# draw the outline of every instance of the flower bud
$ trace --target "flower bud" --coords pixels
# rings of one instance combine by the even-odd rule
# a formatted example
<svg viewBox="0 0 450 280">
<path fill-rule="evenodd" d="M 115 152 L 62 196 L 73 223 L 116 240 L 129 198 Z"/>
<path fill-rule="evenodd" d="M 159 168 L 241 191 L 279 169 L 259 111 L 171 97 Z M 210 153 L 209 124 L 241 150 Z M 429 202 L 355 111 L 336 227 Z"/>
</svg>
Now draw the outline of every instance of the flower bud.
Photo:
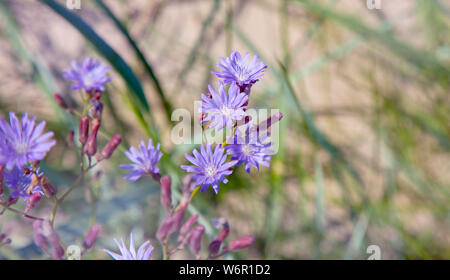
<svg viewBox="0 0 450 280">
<path fill-rule="evenodd" d="M 63 109 L 67 109 L 69 108 L 68 106 L 60 94 L 56 93 L 55 92 L 53 96 L 55 101 L 59 106 L 59 107 Z"/>
<path fill-rule="evenodd" d="M 230 230 L 228 221 L 224 218 L 220 218 L 218 219 L 213 219 L 211 222 L 215 228 L 221 228 L 221 230 L 215 239 L 215 240 L 210 243 L 209 248 L 210 256 L 216 255 L 219 252 L 221 245 L 225 239 L 228 235 Z"/>
<path fill-rule="evenodd" d="M 52 197 L 57 194 L 57 190 L 55 186 L 49 182 L 48 178 L 44 176 L 40 177 L 40 184 L 44 192 L 47 197 Z"/>
<path fill-rule="evenodd" d="M 83 242 L 83 248 L 88 249 L 92 248 L 96 241 L 101 229 L 101 226 L 98 224 L 94 224 L 89 230 Z"/>
<path fill-rule="evenodd" d="M 110 158 L 113 153 L 118 146 L 121 142 L 122 140 L 120 135 L 116 134 L 110 139 L 106 146 L 102 149 L 101 153 L 98 157 L 97 159 L 99 160 L 106 159 Z"/>
<path fill-rule="evenodd" d="M 80 143 L 84 145 L 86 142 L 88 138 L 89 130 L 89 118 L 86 116 L 85 116 L 80 120 L 79 131 L 79 139 Z"/>
<path fill-rule="evenodd" d="M 196 214 L 194 215 L 192 215 L 183 225 L 180 230 L 180 234 L 178 238 L 178 240 L 179 242 L 183 240 L 183 236 L 187 234 L 191 229 L 195 223 L 196 223 L 198 219 L 198 215 Z"/>
<path fill-rule="evenodd" d="M 163 176 L 160 181 L 161 185 L 161 195 L 160 200 L 162 205 L 164 205 L 169 213 L 171 212 L 173 208 L 172 206 L 171 187 L 171 180 L 170 176 L 166 175 L 167 176 Z"/>
<path fill-rule="evenodd" d="M 96 99 L 92 99 L 89 101 L 91 106 L 90 107 L 88 110 L 88 115 L 93 119 L 101 120 L 103 108 L 103 104 L 98 100 Z"/>
<path fill-rule="evenodd" d="M 97 136 L 100 125 L 100 120 L 98 119 L 93 119 L 91 123 L 91 130 L 85 146 L 84 148 L 84 152 L 89 156 L 94 156 L 97 151 Z"/>
<path fill-rule="evenodd" d="M 39 202 L 42 197 L 42 195 L 40 191 L 35 191 L 26 201 L 26 207 L 24 212 L 27 213 L 33 208 L 35 207 L 38 202 Z"/>
<path fill-rule="evenodd" d="M 189 243 L 189 247 L 191 252 L 198 257 L 198 254 L 201 248 L 202 235 L 203 235 L 205 229 L 204 226 L 200 225 L 197 225 L 193 230 L 190 235 L 188 243 Z"/>
<path fill-rule="evenodd" d="M 65 254 L 65 251 L 61 244 L 60 238 L 56 232 L 57 231 L 52 230 L 50 234 L 50 242 L 52 245 L 52 258 L 55 259 L 59 260 L 63 258 Z"/>
<path fill-rule="evenodd" d="M 43 233 L 43 222 L 41 221 L 35 221 L 33 224 L 33 237 L 35 245 L 41 248 L 45 251 L 47 251 L 49 244 L 48 240 L 44 234 Z"/>
<path fill-rule="evenodd" d="M 236 240 L 230 241 L 229 245 L 229 249 L 232 251 L 236 251 L 247 247 L 251 245 L 253 243 L 254 239 L 254 238 L 250 236 L 246 236 Z"/>
</svg>

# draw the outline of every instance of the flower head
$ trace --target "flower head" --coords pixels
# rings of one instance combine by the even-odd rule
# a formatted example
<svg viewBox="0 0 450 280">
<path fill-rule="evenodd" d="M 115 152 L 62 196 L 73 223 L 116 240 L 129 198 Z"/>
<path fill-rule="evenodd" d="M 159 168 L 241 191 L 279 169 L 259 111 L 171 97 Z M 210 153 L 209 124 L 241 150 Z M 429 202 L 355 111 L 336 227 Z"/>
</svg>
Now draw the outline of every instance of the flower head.
<svg viewBox="0 0 450 280">
<path fill-rule="evenodd" d="M 4 170 L 4 184 L 13 192 L 10 194 L 10 198 L 13 199 L 21 197 L 24 201 L 30 197 L 30 194 L 26 193 L 29 187 L 32 182 L 33 173 L 26 174 L 21 170 L 16 167 L 12 170 L 8 172 Z M 31 191 L 31 195 L 36 192 L 40 192 L 44 196 L 43 190 L 41 186 L 35 186 Z"/>
<path fill-rule="evenodd" d="M 106 249 L 103 250 L 116 260 L 151 260 L 151 256 L 153 249 L 149 241 L 144 242 L 139 248 L 136 253 L 134 242 L 133 235 L 134 234 L 130 233 L 130 245 L 128 250 L 122 237 L 120 240 L 120 244 L 116 239 L 113 239 L 120 251 L 120 254 L 112 252 Z"/>
<path fill-rule="evenodd" d="M 131 182 L 138 180 L 142 175 L 147 174 L 159 174 L 159 169 L 156 165 L 162 156 L 162 154 L 160 151 L 160 144 L 158 143 L 155 148 L 153 145 L 152 139 L 149 138 L 147 148 L 145 145 L 144 141 L 141 141 L 139 148 L 140 150 L 135 149 L 134 147 L 130 147 L 129 151 L 125 152 L 125 154 L 134 164 L 121 164 L 120 168 L 131 171 L 123 177 Z"/>
<path fill-rule="evenodd" d="M 187 172 L 194 173 L 192 176 L 196 186 L 201 186 L 201 192 L 203 192 L 211 185 L 217 195 L 219 189 L 219 182 L 227 183 L 229 181 L 224 177 L 231 174 L 233 170 L 228 170 L 238 162 L 234 160 L 227 162 L 226 163 L 227 155 L 224 148 L 220 145 L 217 144 L 213 153 L 211 144 L 207 144 L 206 148 L 202 143 L 200 153 L 195 148 L 193 151 L 193 156 L 186 154 L 185 156 L 187 160 L 191 162 L 195 166 L 189 165 L 182 165 L 181 168 Z"/>
<path fill-rule="evenodd" d="M 250 125 L 247 123 L 244 134 L 240 132 L 242 131 L 237 130 L 234 137 L 230 143 L 232 143 L 226 146 L 227 154 L 232 155 L 231 159 L 238 161 L 237 165 L 244 163 L 246 172 L 250 173 L 251 165 L 255 166 L 259 171 L 259 166 L 260 164 L 269 168 L 270 164 L 271 157 L 270 155 L 274 153 L 269 147 L 273 144 L 270 142 L 264 143 L 267 138 L 267 134 L 261 134 L 255 129 L 250 129 Z"/>
<path fill-rule="evenodd" d="M 9 112 L 10 124 L 2 118 L 0 118 L 0 158 L 1 164 L 5 164 L 6 168 L 10 170 L 16 165 L 20 170 L 24 168 L 28 162 L 42 160 L 46 154 L 56 142 L 53 140 L 48 140 L 53 136 L 53 132 L 49 132 L 42 134 L 45 126 L 45 120 L 35 126 L 35 117 L 29 119 L 27 113 L 23 114 L 20 123 L 14 112 Z"/>
<path fill-rule="evenodd" d="M 262 61 L 258 62 L 259 57 L 255 54 L 249 64 L 248 61 L 250 54 L 247 52 L 243 58 L 238 51 L 232 51 L 230 57 L 220 58 L 220 63 L 217 63 L 217 66 L 225 70 L 221 72 L 212 71 L 213 74 L 220 78 L 223 78 L 225 83 L 228 84 L 237 83 L 241 87 L 246 86 L 250 86 L 255 83 L 258 79 L 262 77 L 267 66 Z"/>
<path fill-rule="evenodd" d="M 72 69 L 64 70 L 63 77 L 68 80 L 74 81 L 77 83 L 70 89 L 74 90 L 78 90 L 83 88 L 88 92 L 92 90 L 101 91 L 105 91 L 104 85 L 112 80 L 112 78 L 107 76 L 107 73 L 110 67 L 101 63 L 97 60 L 93 58 L 84 58 L 80 66 L 75 60 L 71 62 Z"/>
<path fill-rule="evenodd" d="M 233 121 L 242 119 L 245 115 L 246 104 L 248 97 L 245 93 L 241 93 L 238 87 L 234 84 L 231 85 L 227 95 L 222 82 L 218 82 L 218 94 L 211 85 L 208 86 L 211 96 L 210 97 L 202 93 L 202 104 L 201 113 L 204 113 L 208 115 L 201 121 L 204 122 L 212 121 L 210 125 L 211 129 L 215 127 L 219 130 L 225 127 L 231 128 L 233 125 Z"/>
</svg>

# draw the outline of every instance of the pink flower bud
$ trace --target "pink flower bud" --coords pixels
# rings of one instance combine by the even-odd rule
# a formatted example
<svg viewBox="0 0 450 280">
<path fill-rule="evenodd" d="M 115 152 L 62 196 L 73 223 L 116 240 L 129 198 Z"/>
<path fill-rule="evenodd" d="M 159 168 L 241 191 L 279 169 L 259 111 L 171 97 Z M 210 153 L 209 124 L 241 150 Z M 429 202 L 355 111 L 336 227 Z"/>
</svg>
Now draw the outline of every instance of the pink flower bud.
<svg viewBox="0 0 450 280">
<path fill-rule="evenodd" d="M 179 243 L 180 242 L 183 240 L 183 236 L 187 234 L 191 229 L 195 223 L 196 223 L 198 219 L 198 215 L 196 214 L 194 215 L 192 215 L 183 225 L 180 230 L 180 234 L 178 238 Z"/>
<path fill-rule="evenodd" d="M 50 242 L 52 245 L 52 258 L 55 259 L 59 260 L 63 258 L 65 254 L 65 251 L 61 244 L 60 238 L 56 232 L 57 231 L 52 230 L 52 231 L 50 234 Z"/>
<path fill-rule="evenodd" d="M 103 159 L 107 159 L 111 157 L 111 156 L 122 140 L 120 135 L 116 134 L 111 138 L 107 144 L 102 150 L 100 156 L 96 159 L 100 160 Z"/>
<path fill-rule="evenodd" d="M 157 232 L 157 237 L 159 240 L 163 242 L 167 237 L 171 235 L 171 234 L 179 231 L 183 220 L 186 209 L 186 207 L 179 207 L 177 211 L 171 216 L 166 217 L 166 218 L 163 222 L 163 223 L 160 227 Z"/>
<path fill-rule="evenodd" d="M 204 226 L 200 225 L 198 225 L 193 229 L 191 233 L 188 241 L 190 250 L 192 253 L 198 257 L 198 254 L 201 248 L 202 235 L 203 235 L 205 229 Z"/>
<path fill-rule="evenodd" d="M 221 244 L 222 244 L 225 239 L 228 235 L 230 230 L 228 221 L 225 219 L 221 218 L 216 221 L 217 222 L 219 227 L 223 227 L 219 233 L 215 239 L 215 240 L 210 243 L 209 247 L 209 251 L 211 256 L 215 255 L 219 252 Z"/>
<path fill-rule="evenodd" d="M 60 94 L 56 93 L 55 92 L 53 96 L 55 101 L 59 106 L 60 108 L 64 109 L 68 109 L 68 106 Z"/>
<path fill-rule="evenodd" d="M 89 130 L 89 118 L 86 116 L 85 116 L 80 120 L 79 131 L 79 139 L 80 143 L 84 145 L 86 142 L 88 138 Z"/>
<path fill-rule="evenodd" d="M 89 230 L 83 242 L 83 248 L 88 249 L 92 248 L 96 241 L 101 229 L 101 226 L 97 224 L 94 224 Z"/>
<path fill-rule="evenodd" d="M 253 243 L 254 239 L 254 238 L 250 236 L 246 236 L 236 240 L 234 240 L 229 243 L 229 249 L 232 251 L 236 251 L 245 248 L 249 246 Z"/>
<path fill-rule="evenodd" d="M 100 120 L 98 119 L 93 119 L 91 123 L 91 130 L 87 140 L 86 144 L 84 148 L 84 152 L 89 156 L 94 156 L 97 151 L 97 137 L 98 131 L 100 127 Z"/>
<path fill-rule="evenodd" d="M 43 189 L 44 192 L 47 197 L 52 197 L 56 195 L 57 191 L 56 187 L 52 184 L 50 182 L 47 177 L 43 176 L 41 177 L 40 178 L 40 184 Z"/>
<path fill-rule="evenodd" d="M 42 197 L 42 196 L 41 192 L 37 191 L 36 191 L 26 200 L 26 204 L 25 213 L 28 213 L 31 209 L 35 207 Z"/>
<path fill-rule="evenodd" d="M 169 213 L 171 212 L 173 207 L 172 208 L 171 188 L 171 180 L 170 176 L 166 175 L 167 176 L 163 176 L 160 181 L 161 185 L 161 194 L 160 201 L 161 199 L 161 204 L 164 205 Z"/>
</svg>

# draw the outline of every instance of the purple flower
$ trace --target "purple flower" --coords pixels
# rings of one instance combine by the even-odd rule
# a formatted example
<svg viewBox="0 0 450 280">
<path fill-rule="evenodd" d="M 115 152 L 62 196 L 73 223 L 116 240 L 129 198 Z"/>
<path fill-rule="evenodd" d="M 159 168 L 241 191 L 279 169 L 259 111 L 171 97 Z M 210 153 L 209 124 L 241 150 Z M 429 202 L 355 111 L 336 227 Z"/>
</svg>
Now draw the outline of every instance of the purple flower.
<svg viewBox="0 0 450 280">
<path fill-rule="evenodd" d="M 67 80 L 75 81 L 77 83 L 70 89 L 74 90 L 78 90 L 83 88 L 89 92 L 92 90 L 101 91 L 105 91 L 104 85 L 112 80 L 112 78 L 107 76 L 107 73 L 110 67 L 101 63 L 97 60 L 93 58 L 84 58 L 80 66 L 75 60 L 71 62 L 72 69 L 64 70 L 63 77 Z"/>
<path fill-rule="evenodd" d="M 26 174 L 21 170 L 16 167 L 12 170 L 8 172 L 5 170 L 3 174 L 4 176 L 4 184 L 13 192 L 10 194 L 10 198 L 14 199 L 21 196 L 24 201 L 30 197 L 27 191 L 32 181 L 33 173 Z M 40 192 L 44 196 L 43 190 L 41 186 L 35 186 L 31 192 L 31 193 Z"/>
<path fill-rule="evenodd" d="M 131 182 L 134 182 L 139 179 L 142 175 L 147 174 L 159 174 L 159 169 L 156 165 L 162 156 L 162 153 L 158 150 L 160 150 L 160 144 L 158 143 L 155 148 L 153 145 L 152 139 L 149 138 L 147 148 L 142 140 L 139 146 L 139 151 L 133 147 L 130 147 L 129 151 L 125 152 L 125 154 L 134 164 L 121 164 L 120 168 L 132 171 L 122 178 L 127 179 Z"/>
<path fill-rule="evenodd" d="M 115 238 L 114 241 L 119 249 L 120 250 L 120 254 L 112 252 L 104 248 L 104 252 L 108 253 L 112 257 L 116 260 L 151 260 L 151 255 L 154 248 L 150 245 L 150 241 L 147 241 L 140 246 L 136 253 L 134 242 L 133 235 L 134 234 L 130 233 L 130 246 L 128 250 L 122 237 L 120 240 L 121 242 L 120 244 Z"/>
<path fill-rule="evenodd" d="M 42 134 L 45 126 L 45 121 L 40 122 L 35 128 L 35 117 L 29 119 L 27 113 L 23 114 L 20 123 L 14 112 L 9 112 L 10 124 L 2 118 L 0 118 L 0 157 L 1 163 L 6 165 L 7 169 L 11 170 L 15 165 L 20 169 L 24 168 L 28 162 L 42 160 L 46 154 L 56 142 L 53 140 L 48 140 L 53 136 L 53 132 L 49 132 Z"/>
<path fill-rule="evenodd" d="M 231 174 L 233 170 L 228 170 L 238 162 L 234 160 L 226 163 L 227 155 L 224 148 L 220 145 L 217 144 L 213 153 L 211 144 L 207 144 L 206 148 L 202 143 L 200 153 L 194 148 L 193 153 L 194 157 L 188 154 L 185 154 L 186 159 L 195 165 L 182 165 L 181 168 L 187 172 L 193 173 L 192 178 L 196 186 L 201 186 L 201 192 L 203 192 L 211 185 L 217 195 L 219 189 L 219 182 L 221 181 L 225 184 L 229 181 L 224 177 Z"/>
<path fill-rule="evenodd" d="M 270 164 L 271 157 L 270 155 L 274 153 L 269 147 L 273 144 L 270 142 L 264 143 L 267 138 L 267 133 L 261 135 L 255 130 L 250 129 L 250 125 L 248 123 L 246 126 L 245 133 L 241 133 L 238 129 L 235 134 L 235 135 L 230 144 L 225 147 L 227 154 L 232 155 L 231 159 L 238 161 L 237 165 L 244 163 L 246 172 L 250 173 L 251 165 L 255 166 L 259 172 L 259 166 L 260 164 L 269 168 Z"/>
<path fill-rule="evenodd" d="M 225 127 L 231 128 L 233 125 L 233 121 L 242 119 L 245 115 L 246 104 L 248 97 L 245 93 L 241 93 L 238 87 L 234 84 L 231 85 L 227 94 L 224 88 L 224 84 L 221 82 L 218 83 L 218 94 L 211 85 L 208 86 L 211 96 L 208 96 L 202 93 L 202 104 L 201 113 L 204 113 L 208 115 L 201 121 L 204 122 L 212 121 L 209 128 L 213 128 L 217 126 L 217 129 L 220 130 Z"/>
<path fill-rule="evenodd" d="M 248 61 L 250 54 L 247 52 L 243 58 L 238 51 L 232 51 L 230 57 L 220 58 L 220 63 L 217 63 L 217 66 L 225 70 L 221 72 L 211 71 L 218 77 L 224 79 L 225 84 L 237 83 L 241 88 L 245 86 L 250 86 L 256 82 L 264 75 L 264 72 L 267 67 L 263 62 L 258 62 L 259 57 L 255 54 L 249 64 Z"/>
</svg>

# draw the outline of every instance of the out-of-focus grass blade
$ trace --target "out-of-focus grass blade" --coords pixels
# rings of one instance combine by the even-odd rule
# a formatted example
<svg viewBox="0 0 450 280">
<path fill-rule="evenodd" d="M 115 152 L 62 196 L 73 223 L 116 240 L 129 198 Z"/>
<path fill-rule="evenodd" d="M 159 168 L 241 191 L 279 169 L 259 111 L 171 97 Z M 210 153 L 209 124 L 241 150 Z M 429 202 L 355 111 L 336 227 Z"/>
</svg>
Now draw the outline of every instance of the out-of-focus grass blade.
<svg viewBox="0 0 450 280">
<path fill-rule="evenodd" d="M 363 212 L 356 223 L 346 250 L 344 254 L 343 259 L 352 259 L 356 257 L 363 247 L 364 242 L 364 238 L 366 234 L 369 223 L 369 217 Z"/>
<path fill-rule="evenodd" d="M 146 98 L 141 84 L 131 69 L 122 58 L 118 55 L 116 51 L 109 46 L 83 19 L 74 13 L 71 12 L 63 6 L 53 0 L 39 0 L 70 23 L 95 47 L 100 54 L 106 58 L 109 62 L 123 78 L 136 99 L 134 102 L 138 102 L 145 111 L 149 112 L 150 108 Z"/>
<path fill-rule="evenodd" d="M 316 258 L 321 259 L 321 241 L 324 235 L 325 225 L 325 202 L 324 193 L 323 176 L 323 172 L 321 164 L 319 160 L 316 155 L 315 166 L 315 180 L 316 190 L 315 194 L 316 198 L 316 212 L 315 219 L 317 239 L 316 240 Z"/>
<path fill-rule="evenodd" d="M 154 72 L 152 67 L 145 57 L 144 55 L 125 27 L 124 26 L 109 8 L 102 0 L 95 0 L 98 5 L 108 16 L 114 22 L 117 27 L 127 39 L 129 43 L 135 51 L 138 58 L 141 63 L 153 82 L 155 88 L 160 98 L 166 112 L 167 118 L 170 122 L 170 117 L 172 110 L 171 102 L 167 99 L 159 81 L 159 80 Z"/>
<path fill-rule="evenodd" d="M 441 63 L 435 56 L 428 52 L 415 48 L 408 44 L 398 40 L 392 36 L 389 32 L 380 31 L 372 28 L 362 21 L 355 17 L 347 14 L 341 13 L 331 9 L 322 6 L 316 2 L 312 2 L 307 0 L 290 0 L 301 3 L 309 10 L 331 19 L 339 23 L 344 27 L 366 38 L 373 39 L 387 47 L 391 52 L 401 58 L 406 62 L 414 66 L 421 71 L 423 75 L 434 81 L 439 81 L 441 86 L 445 89 L 450 88 L 450 69 Z"/>
<path fill-rule="evenodd" d="M 25 43 L 20 34 L 20 30 L 16 21 L 4 2 L 0 2 L 0 13 L 3 17 L 7 26 L 6 30 L 6 34 L 14 48 L 17 52 L 19 57 L 27 64 L 31 65 L 35 75 L 34 78 L 37 84 L 58 116 L 58 120 L 63 120 L 67 121 L 66 115 L 62 109 L 57 105 L 53 97 L 53 93 L 58 91 L 53 75 L 36 54 L 32 54 L 30 50 L 26 47 Z"/>
</svg>

